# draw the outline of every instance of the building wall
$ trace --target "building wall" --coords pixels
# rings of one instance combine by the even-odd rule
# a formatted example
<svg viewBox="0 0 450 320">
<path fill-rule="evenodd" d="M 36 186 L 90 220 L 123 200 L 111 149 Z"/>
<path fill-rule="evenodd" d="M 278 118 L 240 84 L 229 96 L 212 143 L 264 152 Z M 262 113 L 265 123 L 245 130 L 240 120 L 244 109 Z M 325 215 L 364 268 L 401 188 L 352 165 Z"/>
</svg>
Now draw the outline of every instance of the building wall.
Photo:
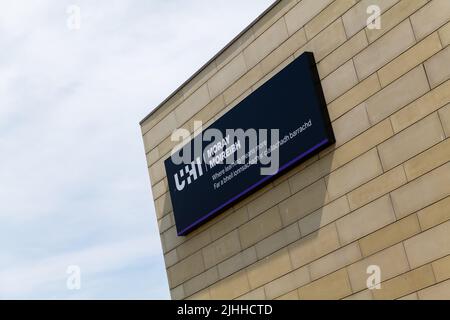
<svg viewBox="0 0 450 320">
<path fill-rule="evenodd" d="M 406 298 L 411 299 L 450 298 L 450 22 L 450 0 L 282 0 L 142 123 L 142 131 L 172 299 L 299 299 L 324 298 L 339 299 Z M 201 120 L 208 126 L 304 51 L 314 52 L 337 143 L 288 172 L 185 237 L 177 237 L 163 162 L 174 145 L 170 140 L 170 133 L 179 126 L 193 130 L 193 120 Z M 366 7 L 377 3 L 382 9 L 382 30 L 368 30 Z M 366 286 L 368 265 L 377 265 L 381 267 L 382 289 L 369 291 Z"/>
</svg>

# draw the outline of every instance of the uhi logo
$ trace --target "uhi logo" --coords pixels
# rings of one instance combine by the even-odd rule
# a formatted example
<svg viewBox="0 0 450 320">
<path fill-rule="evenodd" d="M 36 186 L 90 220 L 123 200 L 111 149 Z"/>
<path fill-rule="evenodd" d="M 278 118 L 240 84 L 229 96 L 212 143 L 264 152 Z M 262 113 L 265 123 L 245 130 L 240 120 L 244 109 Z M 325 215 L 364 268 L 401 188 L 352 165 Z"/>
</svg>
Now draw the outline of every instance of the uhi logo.
<svg viewBox="0 0 450 320">
<path fill-rule="evenodd" d="M 187 165 L 177 173 L 174 176 L 176 187 L 178 191 L 182 191 L 185 188 L 186 182 L 186 180 L 188 185 L 203 175 L 203 171 L 200 157 L 197 157 L 195 161 L 194 161 L 190 164 Z"/>
</svg>

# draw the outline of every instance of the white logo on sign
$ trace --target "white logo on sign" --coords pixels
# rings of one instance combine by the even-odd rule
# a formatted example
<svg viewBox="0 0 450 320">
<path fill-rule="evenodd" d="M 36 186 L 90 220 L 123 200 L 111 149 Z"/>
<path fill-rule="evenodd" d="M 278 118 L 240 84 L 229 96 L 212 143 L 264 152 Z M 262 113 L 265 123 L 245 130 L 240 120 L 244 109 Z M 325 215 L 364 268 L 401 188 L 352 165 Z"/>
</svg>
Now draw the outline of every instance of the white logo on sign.
<svg viewBox="0 0 450 320">
<path fill-rule="evenodd" d="M 188 185 L 199 178 L 199 177 L 203 175 L 203 171 L 200 158 L 199 157 L 195 160 L 191 164 L 187 165 L 176 174 L 174 176 L 176 187 L 178 191 L 182 191 L 184 188 L 187 182 Z"/>
</svg>

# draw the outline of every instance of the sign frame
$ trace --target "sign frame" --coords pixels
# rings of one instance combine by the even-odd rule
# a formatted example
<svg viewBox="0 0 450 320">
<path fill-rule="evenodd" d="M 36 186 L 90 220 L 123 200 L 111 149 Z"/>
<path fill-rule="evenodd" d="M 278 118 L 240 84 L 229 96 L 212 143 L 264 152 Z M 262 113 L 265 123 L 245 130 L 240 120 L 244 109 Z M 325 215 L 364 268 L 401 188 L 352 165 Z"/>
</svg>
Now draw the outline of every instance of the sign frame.
<svg viewBox="0 0 450 320">
<path fill-rule="evenodd" d="M 221 204 L 214 205 L 207 203 L 210 199 L 204 198 L 205 194 L 198 191 L 197 197 L 193 196 L 186 196 L 181 200 L 179 194 L 199 183 L 195 181 L 191 184 L 190 177 L 204 181 L 204 177 L 200 177 L 208 172 L 206 163 L 199 166 L 193 161 L 191 166 L 184 164 L 175 165 L 171 155 L 164 161 L 178 236 L 183 236 L 187 234 L 225 210 L 240 200 L 259 189 L 294 166 L 305 161 L 322 150 L 335 143 L 335 139 L 313 53 L 305 52 L 281 70 L 198 135 L 185 144 L 185 147 L 194 145 L 196 139 L 209 129 L 223 126 L 223 121 L 233 123 L 233 118 L 242 121 L 241 117 L 237 117 L 240 111 L 245 117 L 254 105 L 253 100 L 258 101 L 258 96 L 265 98 L 270 97 L 271 84 L 272 89 L 282 91 L 281 81 L 290 77 L 295 77 L 289 80 L 289 86 L 294 85 L 290 82 L 297 80 L 305 86 L 299 89 L 299 97 L 310 103 L 306 108 L 304 102 L 298 102 L 297 108 L 303 107 L 303 109 L 287 110 L 292 113 L 286 122 L 293 121 L 291 118 L 301 111 L 305 112 L 310 111 L 314 119 L 314 129 L 318 132 L 318 138 L 316 142 L 308 141 L 304 144 L 313 144 L 282 163 L 276 173 L 264 176 L 232 194 L 229 190 L 230 195 L 225 200 L 217 201 Z M 179 186 L 178 181 L 177 172 L 183 174 L 190 175 L 187 187 L 179 192 Z M 205 200 L 205 207 L 215 207 L 211 209 L 204 209 L 205 213 L 200 214 L 196 211 L 202 211 L 201 202 L 196 210 L 193 201 Z M 270 112 L 274 112 L 261 97 L 261 104 Z M 268 119 L 256 116 L 265 124 Z M 273 118 L 280 120 L 278 114 L 272 113 Z M 285 99 L 277 92 L 279 100 Z M 290 91 L 286 91 L 286 95 L 295 94 Z M 202 144 L 202 153 L 205 152 L 205 145 Z M 186 219 L 186 215 L 191 215 L 193 219 Z M 296 106 L 287 106 L 284 108 L 296 108 Z M 305 137 L 309 134 L 316 138 L 310 133 L 304 133 Z M 281 143 L 279 149 L 281 155 L 282 149 Z M 251 179 L 257 179 L 253 173 Z M 238 183 L 235 189 L 239 189 L 240 185 Z M 316 109 L 304 110 L 309 107 Z M 218 188 L 216 192 L 223 192 Z M 303 132 L 308 132 L 308 127 Z M 297 74 L 299 70 L 303 74 Z M 255 122 L 252 118 L 249 122 Z M 226 164 L 218 164 L 223 167 Z M 288 152 L 292 154 L 292 149 Z M 301 130 L 299 135 L 303 134 Z"/>
</svg>

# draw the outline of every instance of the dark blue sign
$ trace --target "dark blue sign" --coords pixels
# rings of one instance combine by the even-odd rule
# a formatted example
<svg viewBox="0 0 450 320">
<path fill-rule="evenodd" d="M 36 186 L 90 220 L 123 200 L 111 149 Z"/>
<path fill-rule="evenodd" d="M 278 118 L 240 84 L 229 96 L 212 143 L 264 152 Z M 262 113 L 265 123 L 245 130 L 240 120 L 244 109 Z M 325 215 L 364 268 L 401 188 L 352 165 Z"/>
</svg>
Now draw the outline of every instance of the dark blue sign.
<svg viewBox="0 0 450 320">
<path fill-rule="evenodd" d="M 312 53 L 304 53 L 252 93 L 231 110 L 199 134 L 165 161 L 165 165 L 177 230 L 178 235 L 185 235 L 197 227 L 291 167 L 305 160 L 335 142 L 314 58 Z"/>
</svg>

